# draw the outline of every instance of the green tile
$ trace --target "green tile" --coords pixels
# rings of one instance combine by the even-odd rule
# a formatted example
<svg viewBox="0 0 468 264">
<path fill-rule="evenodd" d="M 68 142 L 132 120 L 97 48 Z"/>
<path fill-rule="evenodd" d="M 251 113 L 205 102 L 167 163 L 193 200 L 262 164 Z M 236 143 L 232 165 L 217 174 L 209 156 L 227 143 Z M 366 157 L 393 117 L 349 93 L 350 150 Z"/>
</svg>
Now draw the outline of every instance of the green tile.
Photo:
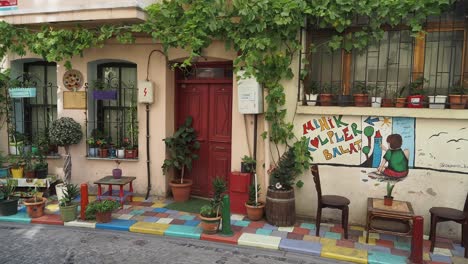
<svg viewBox="0 0 468 264">
<path fill-rule="evenodd" d="M 394 247 L 397 249 L 406 250 L 406 251 L 410 251 L 410 244 L 407 242 L 403 242 L 395 241 L 394 243 Z"/>
<path fill-rule="evenodd" d="M 0 221 L 11 222 L 28 223 L 32 222 L 31 221 L 31 219 L 26 212 L 20 212 L 16 214 L 8 216 L 0 216 Z"/>
<path fill-rule="evenodd" d="M 303 223 L 299 226 L 302 228 L 310 229 L 311 230 L 316 229 L 316 225 L 312 223 Z"/>
<path fill-rule="evenodd" d="M 330 232 L 326 232 L 324 236 L 324 237 L 332 239 L 340 240 L 341 239 L 341 235 L 340 233 Z"/>
<path fill-rule="evenodd" d="M 261 228 L 256 230 L 256 234 L 266 235 L 270 235 L 272 232 L 272 230 L 267 229 L 263 229 Z"/>
<path fill-rule="evenodd" d="M 381 252 L 372 251 L 368 252 L 368 263 L 371 264 L 406 264 L 407 262 L 407 258 L 402 256 L 395 255 L 382 252 Z"/>
<path fill-rule="evenodd" d="M 251 221 L 235 221 L 233 224 L 233 225 L 245 227 L 249 226 L 250 222 Z"/>
<path fill-rule="evenodd" d="M 200 239 L 201 233 L 201 229 L 197 227 L 192 226 L 178 225 L 170 225 L 169 227 L 164 233 L 165 236 L 179 237 L 188 238 Z"/>
</svg>

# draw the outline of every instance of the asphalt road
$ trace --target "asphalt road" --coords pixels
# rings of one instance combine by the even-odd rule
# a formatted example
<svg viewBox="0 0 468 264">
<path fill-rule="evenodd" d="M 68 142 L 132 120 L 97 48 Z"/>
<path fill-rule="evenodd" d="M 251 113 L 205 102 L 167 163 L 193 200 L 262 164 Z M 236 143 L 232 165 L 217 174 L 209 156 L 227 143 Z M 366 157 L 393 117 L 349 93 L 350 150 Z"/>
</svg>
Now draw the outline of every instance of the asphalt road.
<svg viewBox="0 0 468 264">
<path fill-rule="evenodd" d="M 288 253 L 282 251 L 258 249 L 190 239 L 183 239 L 160 236 L 97 229 L 77 228 L 57 226 L 23 224 L 0 222 L 0 264 L 35 263 L 69 264 L 88 263 L 96 264 L 107 263 L 168 263 L 173 264 L 177 263 L 256 264 L 277 264 L 314 263 L 319 264 L 346 263 L 302 254 Z"/>
</svg>

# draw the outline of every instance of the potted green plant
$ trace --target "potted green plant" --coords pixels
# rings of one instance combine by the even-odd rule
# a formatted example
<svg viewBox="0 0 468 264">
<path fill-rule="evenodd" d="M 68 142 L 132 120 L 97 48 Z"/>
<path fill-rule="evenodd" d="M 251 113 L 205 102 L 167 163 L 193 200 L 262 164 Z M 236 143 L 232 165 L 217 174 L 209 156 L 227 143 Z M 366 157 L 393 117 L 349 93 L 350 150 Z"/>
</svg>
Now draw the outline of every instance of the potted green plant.
<svg viewBox="0 0 468 264">
<path fill-rule="evenodd" d="M 255 184 L 251 184 L 249 187 L 249 196 L 248 200 L 245 204 L 247 213 L 247 216 L 250 220 L 255 221 L 262 219 L 264 212 L 265 203 L 262 202 L 258 200 L 260 195 L 260 186 L 261 185 L 257 184 L 257 188 L 255 188 Z"/>
<path fill-rule="evenodd" d="M 395 90 L 394 92 L 393 90 L 393 96 L 395 103 L 395 107 L 400 108 L 405 107 L 406 105 L 406 100 L 407 100 L 406 96 L 404 96 L 406 89 L 407 91 L 407 87 L 408 86 L 404 85 Z"/>
<path fill-rule="evenodd" d="M 312 159 L 308 147 L 308 141 L 304 136 L 302 138 L 286 149 L 270 173 L 270 184 L 267 191 L 265 211 L 266 209 L 266 219 L 270 224 L 278 226 L 293 226 L 296 220 L 294 186 L 301 188 L 304 183 L 296 178 L 309 168 Z"/>
<path fill-rule="evenodd" d="M 377 85 L 371 85 L 370 87 L 369 85 L 369 90 L 371 93 L 371 105 L 372 107 L 376 107 L 378 108 L 382 106 L 382 102 L 381 89 L 382 88 Z"/>
<path fill-rule="evenodd" d="M 14 130 L 14 128 L 10 127 L 9 132 L 9 153 L 12 155 L 20 155 L 23 151 L 26 139 L 25 135 L 22 133 Z"/>
<path fill-rule="evenodd" d="M 410 83 L 408 87 L 409 91 L 409 96 L 407 96 L 407 107 L 410 108 L 422 108 L 424 105 L 426 91 L 424 89 L 424 83 L 428 81 L 422 77 L 421 77 Z"/>
<path fill-rule="evenodd" d="M 222 196 L 227 190 L 227 185 L 225 180 L 221 177 L 217 177 L 212 180 L 213 190 L 213 196 L 211 200 L 209 205 L 204 205 L 200 210 L 200 216 L 201 222 L 200 226 L 205 234 L 214 234 L 218 231 L 221 218 Z"/>
<path fill-rule="evenodd" d="M 337 88 L 334 84 L 326 83 L 324 84 L 323 84 L 321 88 L 321 92 L 319 95 L 319 101 L 321 106 L 330 106 L 334 105 L 334 98 Z"/>
<path fill-rule="evenodd" d="M 96 141 L 96 143 L 98 147 L 98 157 L 103 158 L 107 158 L 109 154 L 108 143 L 106 139 L 105 138 L 101 138 Z"/>
<path fill-rule="evenodd" d="M 15 191 L 17 185 L 17 181 L 12 179 L 7 179 L 2 183 L 0 183 L 0 216 L 4 216 L 13 215 L 17 213 L 18 206 L 18 202 L 19 198 L 12 195 Z"/>
<path fill-rule="evenodd" d="M 179 173 L 180 179 L 175 179 L 169 182 L 175 201 L 181 202 L 189 199 L 192 181 L 184 178 L 186 169 L 191 170 L 193 160 L 198 159 L 198 155 L 196 153 L 200 146 L 195 129 L 192 126 L 192 117 L 188 116 L 182 126 L 175 132 L 173 136 L 163 139 L 167 148 L 168 156 L 164 161 L 162 168 L 165 176 L 170 169 L 175 169 Z"/>
<path fill-rule="evenodd" d="M 63 195 L 63 199 L 59 200 L 59 205 L 61 216 L 62 221 L 67 222 L 75 220 L 77 217 L 77 210 L 78 204 L 73 202 L 78 196 L 80 192 L 77 185 L 69 183 L 66 183 Z"/>
<path fill-rule="evenodd" d="M 463 109 L 465 108 L 467 103 L 466 90 L 463 86 L 459 85 L 455 85 L 450 88 L 449 97 L 450 108 L 453 109 Z"/>
<path fill-rule="evenodd" d="M 22 157 L 23 156 L 10 156 L 9 159 L 11 175 L 14 178 L 23 178 L 24 166 L 24 161 Z"/>
<path fill-rule="evenodd" d="M 92 80 L 92 84 L 91 88 L 93 89 L 93 99 L 96 100 L 117 100 L 117 91 L 116 89 L 112 89 L 110 85 L 110 82 L 106 82 L 100 79 L 98 79 L 93 81 Z"/>
<path fill-rule="evenodd" d="M 97 140 L 93 137 L 88 137 L 87 141 L 88 149 L 88 157 L 96 157 L 98 153 L 98 149 Z"/>
<path fill-rule="evenodd" d="M 241 166 L 241 172 L 244 173 L 254 173 L 256 169 L 256 160 L 249 156 L 245 155 L 242 157 Z"/>
<path fill-rule="evenodd" d="M 15 79 L 10 80 L 9 85 L 9 90 L 8 88 L 9 96 L 12 98 L 31 98 L 36 97 L 37 90 L 36 88 L 37 84 L 38 83 L 33 80 L 33 76 L 31 74 L 27 73 L 23 73 L 21 76 Z"/>
<path fill-rule="evenodd" d="M 97 200 L 92 202 L 88 204 L 85 211 L 86 219 L 96 219 L 96 222 L 101 223 L 106 223 L 111 221 L 112 214 L 112 210 L 113 211 L 119 208 L 120 208 L 120 203 L 114 200 L 104 199 L 106 200 Z"/>
<path fill-rule="evenodd" d="M 58 119 L 53 121 L 49 130 L 49 138 L 52 144 L 64 147 L 66 155 L 63 168 L 64 174 L 64 178 L 63 180 L 65 184 L 70 182 L 71 177 L 72 165 L 72 161 L 70 151 L 70 145 L 77 144 L 80 142 L 83 136 L 83 133 L 81 129 L 81 125 L 73 119 L 69 117 L 62 117 Z M 56 187 L 57 198 L 60 200 L 62 199 L 61 194 L 63 194 L 64 184 L 57 184 Z"/>
<path fill-rule="evenodd" d="M 9 168 L 6 164 L 8 160 L 7 156 L 3 155 L 1 151 L 0 153 L 0 178 L 7 178 L 9 175 Z"/>
<path fill-rule="evenodd" d="M 388 206 L 392 206 L 393 202 L 393 198 L 392 193 L 396 183 L 391 184 L 390 181 L 387 181 L 387 185 L 386 187 L 387 193 L 384 197 L 384 205 Z"/>
<path fill-rule="evenodd" d="M 48 164 L 41 152 L 40 151 L 37 157 L 36 162 L 34 165 L 34 167 L 36 178 L 43 179 L 44 179 L 47 177 L 48 171 Z"/>
<path fill-rule="evenodd" d="M 367 85 L 363 82 L 356 82 L 353 88 L 354 88 L 353 95 L 355 106 L 360 107 L 365 107 L 369 106 L 369 86 Z"/>
<path fill-rule="evenodd" d="M 316 81 L 310 81 L 310 83 L 304 86 L 304 90 L 306 98 L 307 105 L 312 106 L 316 105 L 320 87 L 319 88 L 319 83 Z"/>
<path fill-rule="evenodd" d="M 45 205 L 47 201 L 47 198 L 42 197 L 38 197 L 39 191 L 38 193 L 37 187 L 39 186 L 35 185 L 34 189 L 31 192 L 33 197 L 25 200 L 24 199 L 23 203 L 26 207 L 26 210 L 30 218 L 36 218 L 40 217 L 44 215 L 44 211 Z"/>
<path fill-rule="evenodd" d="M 35 169 L 32 160 L 32 152 L 23 152 L 22 155 L 24 163 L 24 172 L 25 178 L 35 178 Z"/>
</svg>

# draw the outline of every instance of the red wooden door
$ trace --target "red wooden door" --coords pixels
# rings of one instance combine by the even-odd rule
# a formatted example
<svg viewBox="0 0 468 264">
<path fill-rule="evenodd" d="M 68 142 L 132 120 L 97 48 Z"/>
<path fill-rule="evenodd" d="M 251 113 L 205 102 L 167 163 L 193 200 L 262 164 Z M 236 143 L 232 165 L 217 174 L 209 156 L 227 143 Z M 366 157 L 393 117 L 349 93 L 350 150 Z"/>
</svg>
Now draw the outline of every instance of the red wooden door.
<svg viewBox="0 0 468 264">
<path fill-rule="evenodd" d="M 177 88 L 176 99 L 177 127 L 183 123 L 187 116 L 192 116 L 193 120 L 193 126 L 197 133 L 200 142 L 199 159 L 194 161 L 192 170 L 186 174 L 186 178 L 193 180 L 192 194 L 204 197 L 210 197 L 212 190 L 211 180 L 217 176 L 223 177 L 226 179 L 231 169 L 230 164 L 231 159 L 232 97 L 232 82 L 219 82 L 206 80 L 202 82 L 198 81 L 178 81 Z"/>
</svg>

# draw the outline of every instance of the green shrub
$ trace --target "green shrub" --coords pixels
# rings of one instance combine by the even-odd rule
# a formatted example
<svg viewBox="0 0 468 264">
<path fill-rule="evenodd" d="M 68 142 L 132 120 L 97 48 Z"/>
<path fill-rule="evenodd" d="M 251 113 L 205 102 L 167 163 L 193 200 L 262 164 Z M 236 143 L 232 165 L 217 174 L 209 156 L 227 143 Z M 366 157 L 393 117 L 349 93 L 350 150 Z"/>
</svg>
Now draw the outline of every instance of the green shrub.
<svg viewBox="0 0 468 264">
<path fill-rule="evenodd" d="M 95 216 L 97 212 L 110 212 L 120 207 L 120 203 L 114 200 L 109 200 L 105 199 L 107 200 L 97 200 L 88 204 L 85 211 L 86 219 L 95 219 Z"/>
</svg>

